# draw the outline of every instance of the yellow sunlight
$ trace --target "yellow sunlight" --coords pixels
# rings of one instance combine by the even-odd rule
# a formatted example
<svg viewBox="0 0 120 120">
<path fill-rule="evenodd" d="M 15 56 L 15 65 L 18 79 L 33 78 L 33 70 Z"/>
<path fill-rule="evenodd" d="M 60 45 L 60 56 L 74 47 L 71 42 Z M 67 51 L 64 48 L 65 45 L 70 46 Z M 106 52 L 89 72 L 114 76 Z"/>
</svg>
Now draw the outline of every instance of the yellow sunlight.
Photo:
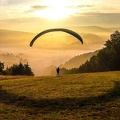
<svg viewBox="0 0 120 120">
<path fill-rule="evenodd" d="M 66 2 L 53 0 L 52 1 L 51 0 L 49 4 L 48 1 L 46 4 L 50 7 L 40 11 L 37 11 L 33 14 L 38 17 L 41 17 L 53 20 L 57 20 L 61 19 L 66 18 L 75 13 L 76 13 L 77 9 L 73 8 L 75 7 L 71 7 L 67 4 L 68 2 L 67 0 Z"/>
</svg>

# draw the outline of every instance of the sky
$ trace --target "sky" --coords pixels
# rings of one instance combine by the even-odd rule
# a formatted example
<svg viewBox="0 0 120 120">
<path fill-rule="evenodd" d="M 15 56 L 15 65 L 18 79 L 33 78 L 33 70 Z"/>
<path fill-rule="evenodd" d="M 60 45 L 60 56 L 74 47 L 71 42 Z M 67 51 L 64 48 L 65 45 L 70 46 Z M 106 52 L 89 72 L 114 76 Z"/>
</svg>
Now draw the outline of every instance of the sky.
<svg viewBox="0 0 120 120">
<path fill-rule="evenodd" d="M 84 36 L 84 32 L 81 33 L 80 26 L 90 26 L 111 27 L 120 27 L 120 0 L 0 0 L 0 29 L 4 29 L 18 31 L 30 32 L 34 33 L 32 37 L 28 39 L 23 33 L 21 37 L 16 35 L 11 37 L 11 40 L 9 34 L 7 37 L 10 39 L 5 39 L 6 36 L 0 40 L 5 44 L 0 46 L 0 51 L 4 51 L 14 53 L 23 53 L 28 57 L 30 65 L 34 70 L 35 74 L 39 75 L 40 71 L 43 72 L 43 67 L 44 69 L 47 67 L 54 64 L 55 66 L 65 62 L 74 56 L 88 52 L 97 50 L 102 48 L 105 40 L 109 38 L 108 36 L 106 37 L 105 29 L 101 29 L 101 31 L 104 30 L 103 32 L 104 36 L 102 36 L 100 32 L 101 36 L 97 36 L 97 31 L 92 30 L 96 33 L 89 33 Z M 77 43 L 76 39 L 66 34 L 50 34 L 43 37 L 42 41 L 37 41 L 34 47 L 30 48 L 29 45 L 30 40 L 34 37 L 34 35 L 42 30 L 53 28 L 57 28 L 66 28 L 70 29 L 75 30 L 80 33 L 80 35 L 83 35 L 84 43 L 83 45 Z M 24 46 L 18 43 L 16 44 L 20 38 L 20 42 L 22 44 L 21 39 L 26 42 Z M 13 45 L 11 45 L 12 41 L 15 41 Z M 41 45 L 43 45 L 43 49 L 41 49 Z M 38 48 L 37 44 L 40 45 Z M 41 63 L 41 65 L 37 64 Z M 7 40 L 7 42 L 4 41 Z M 33 53 L 35 54 L 30 54 Z M 27 38 L 27 42 L 26 39 Z"/>
<path fill-rule="evenodd" d="M 58 0 L 60 1 L 54 0 L 31 0 L 27 1 L 23 0 L 0 0 L 0 28 L 3 29 L 17 30 L 21 31 L 34 32 L 34 33 L 39 31 L 42 29 L 57 27 L 66 27 L 68 28 L 72 26 L 93 26 L 112 27 L 116 27 L 120 26 L 120 9 L 119 4 L 120 6 L 120 0 Z"/>
</svg>

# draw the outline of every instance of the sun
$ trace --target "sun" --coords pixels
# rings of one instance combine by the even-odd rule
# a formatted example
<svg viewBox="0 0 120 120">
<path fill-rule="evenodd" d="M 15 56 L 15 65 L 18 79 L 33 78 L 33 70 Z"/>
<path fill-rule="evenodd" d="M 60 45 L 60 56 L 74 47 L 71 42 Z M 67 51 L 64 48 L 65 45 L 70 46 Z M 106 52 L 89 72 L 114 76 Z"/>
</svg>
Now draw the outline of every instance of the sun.
<svg viewBox="0 0 120 120">
<path fill-rule="evenodd" d="M 70 10 L 64 7 L 52 7 L 48 9 L 41 12 L 41 15 L 39 11 L 38 10 L 38 15 L 40 15 L 42 17 L 47 18 L 52 20 L 56 20 L 69 17 L 73 12 Z"/>
<path fill-rule="evenodd" d="M 46 18 L 52 20 L 57 20 L 61 19 L 66 18 L 75 13 L 76 11 L 76 9 L 71 7 L 69 7 L 68 3 L 67 5 L 67 0 L 66 2 L 53 0 L 52 1 L 51 0 L 49 4 L 47 1 L 47 6 L 49 7 L 43 10 L 36 11 L 34 14 L 38 17 Z"/>
</svg>

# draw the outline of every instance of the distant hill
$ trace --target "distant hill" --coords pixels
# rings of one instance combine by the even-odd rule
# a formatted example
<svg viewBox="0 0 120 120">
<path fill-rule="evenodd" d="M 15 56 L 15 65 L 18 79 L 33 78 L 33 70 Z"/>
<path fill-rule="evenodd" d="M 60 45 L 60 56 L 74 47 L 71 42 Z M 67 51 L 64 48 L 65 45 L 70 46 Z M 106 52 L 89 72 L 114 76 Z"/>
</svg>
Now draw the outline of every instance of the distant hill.
<svg viewBox="0 0 120 120">
<path fill-rule="evenodd" d="M 51 65 L 56 65 L 57 63 L 57 57 L 61 57 L 60 56 L 62 51 L 66 50 L 68 54 L 65 53 L 65 58 L 62 58 L 63 60 L 60 64 L 66 61 L 68 62 L 60 66 L 65 67 L 69 69 L 71 68 L 78 67 L 91 57 L 94 54 L 92 53 L 88 53 L 88 55 L 83 55 L 83 57 L 79 56 L 81 55 L 75 57 L 76 60 L 72 60 L 67 61 L 70 57 L 76 55 L 76 53 L 74 53 L 74 50 L 80 50 L 80 55 L 81 53 L 85 53 L 88 51 L 93 51 L 104 48 L 103 47 L 106 40 L 107 41 L 109 39 L 109 35 L 114 31 L 116 30 L 120 30 L 120 28 L 106 28 L 95 26 L 73 26 L 68 28 L 68 29 L 72 29 L 74 31 L 78 32 L 83 39 L 84 40 L 84 44 L 83 45 L 75 38 L 68 34 L 63 34 L 59 32 L 47 34 L 46 35 L 41 37 L 40 39 L 35 42 L 35 46 L 31 48 L 32 47 L 29 47 L 30 42 L 36 34 L 27 32 L 17 31 L 10 30 L 0 29 L 0 51 L 2 51 L 5 55 L 5 52 L 10 54 L 13 53 L 17 54 L 22 53 L 23 53 L 29 57 L 21 58 L 25 59 L 27 58 L 34 70 L 39 75 L 41 69 L 42 73 L 44 71 L 43 69 L 50 66 Z M 15 56 L 7 56 L 3 58 L 3 54 L 0 58 L 0 60 L 3 62 L 7 63 L 10 62 L 10 64 L 16 63 L 18 60 L 19 62 L 21 57 L 19 57 L 19 58 Z M 40 67 L 35 63 L 37 63 L 41 64 Z M 68 51 L 70 50 L 73 50 L 73 52 Z M 54 63 L 53 60 L 53 59 L 56 59 Z M 56 54 L 57 52 L 60 53 L 60 54 Z M 50 67 L 53 69 L 54 69 L 54 67 Z M 74 65 L 73 63 L 74 61 Z"/>
<path fill-rule="evenodd" d="M 115 31 L 116 30 L 120 31 L 120 27 L 113 27 L 108 29 L 112 30 L 110 31 Z"/>
<path fill-rule="evenodd" d="M 76 56 L 67 61 L 63 64 L 60 65 L 60 68 L 64 68 L 68 69 L 75 68 L 79 68 L 79 66 L 83 64 L 88 60 L 94 55 L 98 55 L 96 54 L 100 51 L 98 49 L 98 51 L 86 53 L 81 55 Z M 53 76 L 56 75 L 56 66 L 52 65 L 48 67 L 44 70 L 43 75 L 45 75 L 50 76 L 48 75 L 52 76 L 51 75 Z"/>
<path fill-rule="evenodd" d="M 106 28 L 95 26 L 77 26 L 73 27 L 74 26 L 68 28 L 74 30 L 77 32 L 81 35 L 84 40 L 84 43 L 91 44 L 102 44 L 108 39 L 110 34 L 114 32 L 116 30 L 120 30 L 120 27 Z M 24 45 L 25 46 L 29 46 L 29 44 L 32 39 L 36 34 L 34 33 L 24 32 L 20 31 L 16 31 L 10 30 L 0 29 L 0 46 L 20 46 Z M 45 35 L 41 40 L 42 44 L 38 44 L 39 47 L 47 48 L 64 49 L 71 48 L 75 49 L 75 45 L 79 43 L 75 41 L 75 38 L 70 36 L 71 35 L 65 34 L 58 35 L 57 32 L 54 35 L 53 33 Z M 51 47 L 51 43 L 52 41 L 52 45 Z M 37 47 L 37 44 L 36 45 Z"/>
<path fill-rule="evenodd" d="M 22 53 L 15 55 L 11 53 L 4 53 L 0 52 L 0 61 L 3 62 L 4 62 L 5 67 L 8 66 L 12 66 L 14 64 L 18 64 L 19 62 L 26 63 L 27 63 L 28 60 L 26 59 L 27 57 L 23 54 Z"/>
<path fill-rule="evenodd" d="M 33 38 L 34 34 L 32 33 L 24 32 L 20 31 L 16 31 L 8 30 L 0 29 L 0 46 L 16 46 L 25 45 L 29 45 L 30 40 Z"/>
<path fill-rule="evenodd" d="M 67 60 L 64 64 L 60 65 L 61 68 L 65 68 L 69 69 L 73 68 L 77 68 L 81 65 L 83 64 L 88 60 L 94 55 L 98 55 L 96 54 L 100 51 L 94 51 L 96 52 L 91 52 L 80 55 L 76 56 L 72 58 L 68 61 Z"/>
<path fill-rule="evenodd" d="M 102 44 L 109 38 L 107 36 L 103 35 L 91 34 L 90 32 L 89 34 L 85 33 L 87 34 L 82 34 L 83 40 L 84 38 L 84 43 L 91 44 Z"/>
<path fill-rule="evenodd" d="M 109 34 L 115 31 L 116 30 L 120 30 L 120 27 L 113 27 L 109 28 L 108 26 L 108 28 L 96 26 L 74 26 L 76 27 L 71 27 L 71 29 L 75 29 L 81 33 L 88 33 L 101 34 Z"/>
<path fill-rule="evenodd" d="M 119 71 L 120 69 L 120 56 L 119 52 L 120 48 L 120 32 L 116 30 L 113 34 L 111 34 L 109 39 L 104 45 L 106 46 L 100 50 L 99 51 L 97 55 L 95 57 L 95 55 L 91 57 L 89 61 L 87 61 L 78 68 L 76 68 L 68 70 L 64 69 L 64 72 L 62 69 L 62 73 L 65 74 L 72 74 L 93 72 L 97 72 L 112 71 Z"/>
</svg>

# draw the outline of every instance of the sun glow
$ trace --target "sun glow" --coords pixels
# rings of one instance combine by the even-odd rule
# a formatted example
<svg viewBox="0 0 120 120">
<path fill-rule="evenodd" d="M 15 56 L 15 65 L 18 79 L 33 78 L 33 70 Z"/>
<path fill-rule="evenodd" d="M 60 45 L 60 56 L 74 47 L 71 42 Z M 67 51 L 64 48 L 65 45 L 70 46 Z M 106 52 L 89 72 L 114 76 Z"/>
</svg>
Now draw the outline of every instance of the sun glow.
<svg viewBox="0 0 120 120">
<path fill-rule="evenodd" d="M 61 18 L 66 18 L 73 14 L 75 12 L 73 10 L 61 7 L 51 7 L 51 8 L 41 11 L 37 11 L 36 14 L 38 17 L 42 17 L 54 20 L 63 19 Z"/>
<path fill-rule="evenodd" d="M 71 6 L 66 3 L 68 2 L 58 1 L 52 0 L 52 2 L 51 0 L 49 4 L 47 1 L 46 5 L 47 3 L 48 8 L 41 10 L 35 12 L 34 15 L 38 17 L 41 17 L 53 20 L 57 20 L 69 17 L 69 16 L 75 14 L 73 13 L 77 13 L 75 12 L 78 10 L 73 7 L 69 7 Z"/>
</svg>

